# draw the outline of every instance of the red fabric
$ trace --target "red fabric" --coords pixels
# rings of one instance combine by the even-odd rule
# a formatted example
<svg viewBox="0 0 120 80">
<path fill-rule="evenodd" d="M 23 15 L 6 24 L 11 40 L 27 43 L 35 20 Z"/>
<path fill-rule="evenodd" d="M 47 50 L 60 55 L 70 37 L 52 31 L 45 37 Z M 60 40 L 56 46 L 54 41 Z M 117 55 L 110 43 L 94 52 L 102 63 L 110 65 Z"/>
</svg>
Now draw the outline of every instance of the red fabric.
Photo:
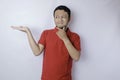
<svg viewBox="0 0 120 80">
<path fill-rule="evenodd" d="M 43 44 L 45 48 L 44 51 L 43 66 L 42 76 L 42 80 L 72 80 L 71 75 L 72 62 L 72 58 L 70 57 L 66 47 L 65 46 L 62 40 L 56 35 L 57 29 L 55 28 L 56 29 L 45 30 L 42 34 L 40 39 L 38 43 L 42 44 L 42 46 Z M 67 32 L 67 34 L 72 43 L 76 48 L 76 49 L 80 50 L 80 38 L 77 34 L 72 32 L 68 29 Z"/>
</svg>

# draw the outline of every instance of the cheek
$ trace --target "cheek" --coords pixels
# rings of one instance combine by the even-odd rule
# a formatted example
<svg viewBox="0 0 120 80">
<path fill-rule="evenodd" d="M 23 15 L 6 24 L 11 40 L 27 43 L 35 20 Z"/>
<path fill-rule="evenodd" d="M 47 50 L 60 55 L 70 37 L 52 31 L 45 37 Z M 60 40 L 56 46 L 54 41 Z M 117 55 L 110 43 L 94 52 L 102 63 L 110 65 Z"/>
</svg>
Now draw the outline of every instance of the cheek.
<svg viewBox="0 0 120 80">
<path fill-rule="evenodd" d="M 60 22 L 57 20 L 55 20 L 56 25 L 58 23 Z"/>
<path fill-rule="evenodd" d="M 54 22 L 57 23 L 59 21 L 56 19 L 54 19 Z"/>
<path fill-rule="evenodd" d="M 63 20 L 66 25 L 68 22 L 68 20 L 66 19 L 64 20 Z"/>
<path fill-rule="evenodd" d="M 68 23 L 68 19 L 63 19 L 65 18 L 61 19 L 61 21 L 58 19 L 54 19 L 54 22 L 57 24 L 61 22 L 62 20 L 63 24 L 67 25 L 66 24 Z"/>
</svg>

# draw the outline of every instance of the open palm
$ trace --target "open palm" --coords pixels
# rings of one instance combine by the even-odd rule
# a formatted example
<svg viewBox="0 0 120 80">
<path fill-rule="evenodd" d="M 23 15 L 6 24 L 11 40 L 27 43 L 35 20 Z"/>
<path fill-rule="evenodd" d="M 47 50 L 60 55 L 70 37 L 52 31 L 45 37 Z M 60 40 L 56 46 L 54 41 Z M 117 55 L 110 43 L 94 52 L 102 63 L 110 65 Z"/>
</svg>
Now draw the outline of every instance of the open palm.
<svg viewBox="0 0 120 80">
<path fill-rule="evenodd" d="M 26 32 L 30 29 L 29 28 L 25 26 L 11 26 L 11 28 L 21 31 Z"/>
</svg>

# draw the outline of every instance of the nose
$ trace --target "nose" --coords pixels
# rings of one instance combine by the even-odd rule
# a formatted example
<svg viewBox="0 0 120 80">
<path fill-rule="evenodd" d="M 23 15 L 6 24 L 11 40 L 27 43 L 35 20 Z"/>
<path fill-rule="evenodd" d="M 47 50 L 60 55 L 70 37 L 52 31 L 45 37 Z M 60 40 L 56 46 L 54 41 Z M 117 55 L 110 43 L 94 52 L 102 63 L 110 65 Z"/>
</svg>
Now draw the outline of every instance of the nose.
<svg viewBox="0 0 120 80">
<path fill-rule="evenodd" d="M 58 19 L 61 23 L 63 21 L 62 18 L 63 17 L 58 17 L 60 18 Z"/>
</svg>

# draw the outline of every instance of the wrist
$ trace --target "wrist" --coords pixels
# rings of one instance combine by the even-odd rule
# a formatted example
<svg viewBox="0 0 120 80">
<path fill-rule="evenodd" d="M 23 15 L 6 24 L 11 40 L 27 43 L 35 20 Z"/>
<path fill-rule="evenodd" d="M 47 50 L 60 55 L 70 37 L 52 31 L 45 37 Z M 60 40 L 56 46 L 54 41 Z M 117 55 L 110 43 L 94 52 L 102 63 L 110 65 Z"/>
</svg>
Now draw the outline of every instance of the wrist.
<svg viewBox="0 0 120 80">
<path fill-rule="evenodd" d="M 63 40 L 64 44 L 65 42 L 69 42 L 70 41 L 69 38 L 64 38 Z"/>
<path fill-rule="evenodd" d="M 26 31 L 27 36 L 28 35 L 32 34 L 31 33 L 31 32 L 28 28 Z"/>
</svg>

